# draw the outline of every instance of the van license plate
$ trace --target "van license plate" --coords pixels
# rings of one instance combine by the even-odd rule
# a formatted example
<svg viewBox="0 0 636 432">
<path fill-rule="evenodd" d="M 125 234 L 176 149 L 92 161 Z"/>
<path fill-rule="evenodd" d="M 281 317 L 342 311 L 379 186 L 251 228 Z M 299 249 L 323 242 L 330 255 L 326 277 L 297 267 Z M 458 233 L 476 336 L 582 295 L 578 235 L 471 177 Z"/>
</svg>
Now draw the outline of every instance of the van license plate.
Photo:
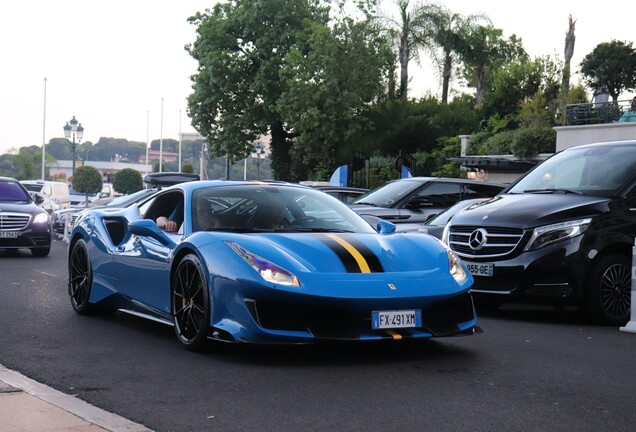
<svg viewBox="0 0 636 432">
<path fill-rule="evenodd" d="M 17 238 L 18 236 L 18 232 L 6 232 L 0 231 L 0 238 Z"/>
<path fill-rule="evenodd" d="M 491 263 L 474 263 L 464 262 L 473 276 L 481 276 L 492 277 L 493 275 L 494 265 Z"/>
</svg>

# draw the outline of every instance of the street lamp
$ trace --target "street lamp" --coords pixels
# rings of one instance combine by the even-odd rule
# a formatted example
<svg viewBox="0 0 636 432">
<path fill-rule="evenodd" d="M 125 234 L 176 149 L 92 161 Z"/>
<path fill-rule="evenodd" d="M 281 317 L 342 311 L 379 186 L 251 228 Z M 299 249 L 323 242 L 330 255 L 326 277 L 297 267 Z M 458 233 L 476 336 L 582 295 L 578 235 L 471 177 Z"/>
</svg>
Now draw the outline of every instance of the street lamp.
<svg viewBox="0 0 636 432">
<path fill-rule="evenodd" d="M 265 150 L 260 144 L 256 144 L 253 148 L 251 153 L 251 157 L 256 159 L 257 167 L 257 180 L 260 180 L 260 161 L 265 158 Z"/>
<path fill-rule="evenodd" d="M 71 140 L 72 152 L 72 176 L 74 176 L 75 166 L 75 157 L 76 145 L 80 143 L 83 137 L 83 133 L 84 129 L 81 124 L 75 119 L 75 116 L 63 127 L 66 140 Z M 75 142 L 77 137 L 77 143 Z"/>
</svg>

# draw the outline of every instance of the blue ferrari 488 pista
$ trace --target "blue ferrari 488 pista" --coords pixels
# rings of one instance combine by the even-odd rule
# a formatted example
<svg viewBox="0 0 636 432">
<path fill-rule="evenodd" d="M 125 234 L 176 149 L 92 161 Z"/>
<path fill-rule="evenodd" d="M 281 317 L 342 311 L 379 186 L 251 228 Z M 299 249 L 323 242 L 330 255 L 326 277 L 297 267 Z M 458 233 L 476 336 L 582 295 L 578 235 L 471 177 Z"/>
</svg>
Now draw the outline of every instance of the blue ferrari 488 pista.
<svg viewBox="0 0 636 432">
<path fill-rule="evenodd" d="M 198 349 L 209 339 L 237 342 L 276 343 L 306 343 L 321 340 L 395 340 L 476 334 L 480 332 L 469 288 L 474 280 L 463 263 L 440 241 L 423 233 L 396 233 L 392 223 L 380 220 L 375 229 L 342 202 L 318 190 L 293 184 L 231 181 L 196 181 L 176 185 L 162 190 L 137 205 L 117 210 L 90 210 L 80 215 L 70 236 L 68 258 L 68 286 L 72 307 L 79 314 L 119 310 L 173 325 L 179 341 L 189 349 Z"/>
</svg>

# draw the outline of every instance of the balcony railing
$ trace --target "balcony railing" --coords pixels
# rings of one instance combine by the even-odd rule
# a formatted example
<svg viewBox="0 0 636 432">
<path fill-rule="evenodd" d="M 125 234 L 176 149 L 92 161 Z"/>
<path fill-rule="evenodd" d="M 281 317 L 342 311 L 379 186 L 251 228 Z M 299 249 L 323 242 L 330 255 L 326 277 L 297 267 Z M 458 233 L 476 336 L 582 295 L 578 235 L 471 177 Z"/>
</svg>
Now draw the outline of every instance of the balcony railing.
<svg viewBox="0 0 636 432">
<path fill-rule="evenodd" d="M 591 103 L 571 104 L 566 106 L 566 117 L 567 125 L 580 125 L 601 124 L 617 122 L 625 111 L 629 111 L 631 104 L 631 100 L 624 100 L 622 101 L 616 101 L 600 103 Z"/>
</svg>

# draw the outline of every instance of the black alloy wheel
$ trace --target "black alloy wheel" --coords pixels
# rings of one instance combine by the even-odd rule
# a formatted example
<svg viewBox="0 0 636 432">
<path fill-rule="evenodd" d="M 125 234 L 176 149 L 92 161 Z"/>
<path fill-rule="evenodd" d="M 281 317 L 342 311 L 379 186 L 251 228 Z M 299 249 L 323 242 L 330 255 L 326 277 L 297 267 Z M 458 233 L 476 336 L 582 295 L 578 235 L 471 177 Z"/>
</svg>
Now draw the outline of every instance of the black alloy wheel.
<svg viewBox="0 0 636 432">
<path fill-rule="evenodd" d="M 623 325 L 629 320 L 631 301 L 631 263 L 627 256 L 613 254 L 601 258 L 594 268 L 591 274 L 588 296 L 589 308 L 593 318 L 604 324 L 611 325 Z"/>
<path fill-rule="evenodd" d="M 80 239 L 74 244 L 69 258 L 68 267 L 69 280 L 68 281 L 68 291 L 73 309 L 79 314 L 91 314 L 94 310 L 94 306 L 88 302 L 91 294 L 93 278 L 91 265 L 86 244 L 84 240 Z"/>
<path fill-rule="evenodd" d="M 205 343 L 209 332 L 210 310 L 210 302 L 208 285 L 202 264 L 196 255 L 191 254 L 184 257 L 179 264 L 173 278 L 171 292 L 172 313 L 176 335 L 185 348 L 191 350 L 199 350 Z"/>
</svg>

